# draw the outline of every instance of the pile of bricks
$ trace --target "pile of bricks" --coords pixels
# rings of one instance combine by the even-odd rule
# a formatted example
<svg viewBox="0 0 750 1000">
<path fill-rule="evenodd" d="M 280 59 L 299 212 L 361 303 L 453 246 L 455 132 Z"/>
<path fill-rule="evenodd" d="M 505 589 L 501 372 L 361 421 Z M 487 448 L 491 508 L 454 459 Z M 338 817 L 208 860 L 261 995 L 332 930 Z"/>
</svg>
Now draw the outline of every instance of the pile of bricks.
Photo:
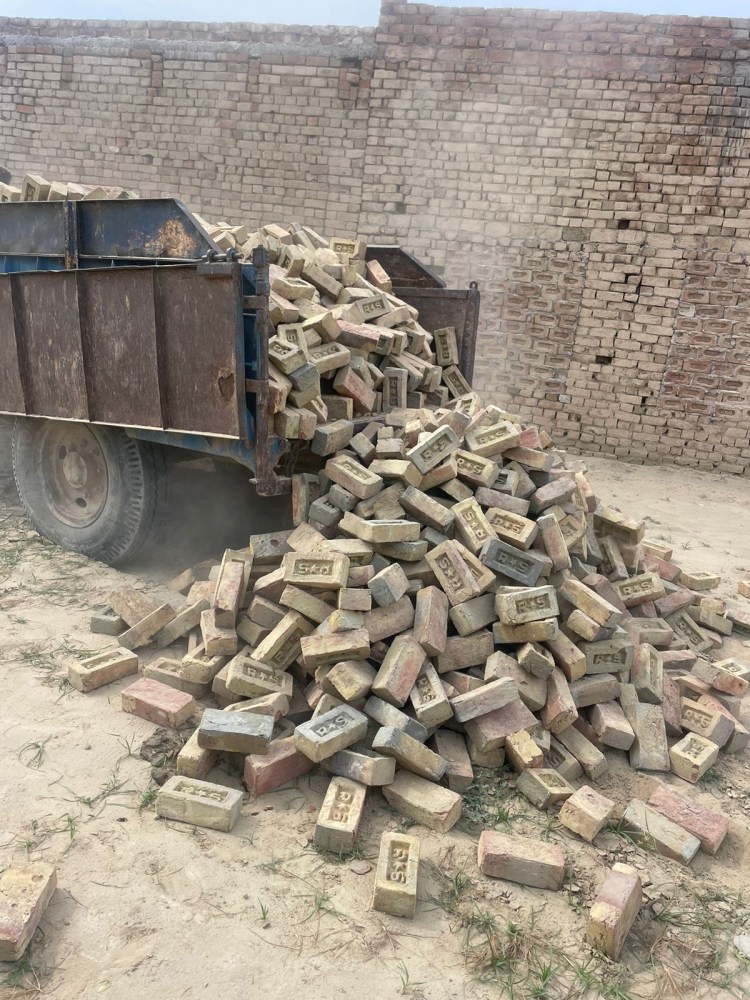
<svg viewBox="0 0 750 1000">
<path fill-rule="evenodd" d="M 20 187 L 8 183 L 0 182 L 0 203 L 11 202 L 78 200 L 132 199 L 138 197 L 137 193 L 119 187 L 86 185 L 70 182 L 50 181 L 38 174 L 28 173 L 24 177 Z"/>
<path fill-rule="evenodd" d="M 482 400 L 456 377 L 453 331 L 404 332 L 412 351 L 394 351 L 393 328 L 344 320 L 332 305 L 317 326 L 303 316 L 296 344 L 282 327 L 271 346 L 272 358 L 300 360 L 284 377 L 315 367 L 329 349 L 347 351 L 346 374 L 364 385 L 371 342 L 383 350 L 383 384 L 391 380 L 398 398 L 359 428 L 345 415 L 323 423 L 313 407 L 312 449 L 321 459 L 321 470 L 294 476 L 292 530 L 253 536 L 247 549 L 227 551 L 220 565 L 194 566 L 170 584 L 181 600 L 161 605 L 128 588 L 110 596 L 111 608 L 91 621 L 94 630 L 117 636 L 118 646 L 70 666 L 69 681 L 82 692 L 141 671 L 142 675 L 122 692 L 122 708 L 160 725 L 175 726 L 200 719 L 157 798 L 159 816 L 230 831 L 241 809 L 242 791 L 205 781 L 220 755 L 241 762 L 244 784 L 253 797 L 280 787 L 318 766 L 331 777 L 313 838 L 320 850 L 351 852 L 368 798 L 381 794 L 396 812 L 441 833 L 455 825 L 476 768 L 495 769 L 507 764 L 518 774 L 517 787 L 538 809 L 557 809 L 560 826 L 590 843 L 617 812 L 614 802 L 593 787 L 607 774 L 611 754 L 626 754 L 633 769 L 668 774 L 693 784 L 724 754 L 744 750 L 750 735 L 740 721 L 741 700 L 750 683 L 750 668 L 717 652 L 734 627 L 750 631 L 750 617 L 710 595 L 719 578 L 679 569 L 668 546 L 646 538 L 644 525 L 597 501 L 582 461 L 567 459 L 545 432 Z M 664 783 L 646 802 L 634 798 L 619 816 L 623 828 L 667 857 L 688 865 L 699 849 L 715 854 L 727 830 L 726 819 Z M 549 889 L 562 887 L 567 857 L 559 846 L 488 830 L 478 840 L 478 865 L 483 874 Z M 393 914 L 412 915 L 417 902 L 418 838 L 386 832 L 374 881 L 374 906 Z M 589 937 L 615 958 L 641 903 L 641 883 L 633 868 L 614 866 L 591 912 Z M 301 267 L 299 282 L 334 279 L 310 255 L 277 237 L 286 267 Z M 413 379 L 424 392 L 428 370 L 433 408 L 404 406 Z M 358 309 L 377 298 L 373 287 L 346 307 Z M 311 342 L 333 320 L 339 338 Z M 292 298 L 295 313 L 316 296 Z M 138 654 L 149 646 L 162 652 L 156 660 Z M 380 292 L 384 309 L 401 309 Z M 208 696 L 220 707 L 198 706 Z"/>
<path fill-rule="evenodd" d="M 394 295 L 390 278 L 378 260 L 365 261 L 366 246 L 363 241 L 340 237 L 324 238 L 306 225 L 268 225 L 253 233 L 222 223 L 214 225 L 196 217 L 220 248 L 250 257 L 255 247 L 264 246 L 270 262 L 270 320 L 275 330 L 268 347 L 270 393 L 269 406 L 277 436 L 311 442 L 319 425 L 407 407 L 440 406 L 470 390 L 458 366 L 458 354 L 454 331 L 445 329 L 432 334 L 419 325 L 418 310 Z M 338 436 L 328 440 L 329 454 L 348 444 L 342 423 Z"/>
</svg>

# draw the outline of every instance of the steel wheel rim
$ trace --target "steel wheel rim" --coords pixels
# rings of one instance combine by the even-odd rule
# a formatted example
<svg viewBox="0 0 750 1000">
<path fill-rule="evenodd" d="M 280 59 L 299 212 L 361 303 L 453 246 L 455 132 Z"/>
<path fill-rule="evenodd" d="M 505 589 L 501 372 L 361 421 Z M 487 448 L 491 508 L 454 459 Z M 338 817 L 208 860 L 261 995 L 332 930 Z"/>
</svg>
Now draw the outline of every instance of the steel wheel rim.
<svg viewBox="0 0 750 1000">
<path fill-rule="evenodd" d="M 49 424 L 40 436 L 39 451 L 43 487 L 49 508 L 60 521 L 74 528 L 83 528 L 92 524 L 100 515 L 106 502 L 108 491 L 108 472 L 103 452 L 97 438 L 87 426 L 75 423 Z"/>
</svg>

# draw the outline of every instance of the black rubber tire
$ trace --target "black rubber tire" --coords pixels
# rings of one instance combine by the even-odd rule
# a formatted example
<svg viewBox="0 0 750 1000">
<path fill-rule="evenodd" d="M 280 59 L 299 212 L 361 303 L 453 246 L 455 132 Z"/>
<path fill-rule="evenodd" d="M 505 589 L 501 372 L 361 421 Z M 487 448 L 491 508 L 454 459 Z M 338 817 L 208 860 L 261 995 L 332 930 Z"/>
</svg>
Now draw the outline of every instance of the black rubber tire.
<svg viewBox="0 0 750 1000">
<path fill-rule="evenodd" d="M 48 500 L 49 486 L 45 481 L 42 458 L 45 440 L 52 424 L 56 433 L 63 433 L 60 426 L 67 422 L 24 418 L 17 418 L 14 425 L 12 447 L 13 472 L 19 497 L 32 523 L 41 534 L 64 548 L 81 553 L 111 565 L 118 565 L 133 557 L 149 536 L 153 525 L 164 505 L 166 488 L 165 449 L 130 438 L 121 429 L 85 424 L 100 448 L 106 475 L 101 508 L 92 523 L 81 526 L 72 525 L 60 518 Z"/>
</svg>

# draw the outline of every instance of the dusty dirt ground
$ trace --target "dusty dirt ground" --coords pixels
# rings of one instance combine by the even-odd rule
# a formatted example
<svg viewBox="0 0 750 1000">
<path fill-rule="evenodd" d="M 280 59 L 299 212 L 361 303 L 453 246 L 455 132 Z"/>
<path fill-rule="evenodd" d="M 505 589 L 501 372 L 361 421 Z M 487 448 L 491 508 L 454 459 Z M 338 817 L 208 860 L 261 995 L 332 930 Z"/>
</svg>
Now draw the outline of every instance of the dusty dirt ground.
<svg viewBox="0 0 750 1000">
<path fill-rule="evenodd" d="M 57 998 L 244 998 L 260 991 L 266 1000 L 412 996 L 425 998 L 556 997 L 747 996 L 750 991 L 748 964 L 731 945 L 734 933 L 750 933 L 748 850 L 750 842 L 750 756 L 728 757 L 695 789 L 672 779 L 698 799 L 725 809 L 731 819 L 730 834 L 715 859 L 701 852 L 689 870 L 633 846 L 615 827 L 587 845 L 564 834 L 551 815 L 533 811 L 513 791 L 510 772 L 486 773 L 467 798 L 463 820 L 447 836 L 414 827 L 422 841 L 423 860 L 418 911 L 413 922 L 378 914 L 369 908 L 372 872 L 363 873 L 362 859 L 374 863 L 381 831 L 406 826 L 377 793 L 370 796 L 355 858 L 326 860 L 309 843 L 327 780 L 317 774 L 246 805 L 232 835 L 157 820 L 149 765 L 136 754 L 155 726 L 119 711 L 122 681 L 83 697 L 62 680 L 66 657 L 105 646 L 109 640 L 89 633 L 88 618 L 113 586 L 127 582 L 167 597 L 164 584 L 175 572 L 232 544 L 241 544 L 253 520 L 242 482 L 234 481 L 221 504 L 214 474 L 200 467 L 180 475 L 181 506 L 174 511 L 162 541 L 125 574 L 59 549 L 34 533 L 15 498 L 7 460 L 7 435 L 0 430 L 0 749 L 1 759 L 0 868 L 29 857 L 57 864 L 59 885 L 25 961 L 0 967 L 0 997 L 47 995 Z M 649 536 L 674 544 L 675 558 L 688 568 L 722 571 L 721 595 L 735 600 L 736 580 L 750 576 L 750 485 L 746 480 L 671 468 L 637 467 L 591 458 L 590 478 L 601 499 L 648 517 Z M 568 849 L 571 878 L 559 894 L 529 889 L 476 874 L 476 837 L 484 824 L 548 839 Z M 583 941 L 588 908 L 612 860 L 627 860 L 642 870 L 648 898 L 618 965 L 591 956 Z M 611 773 L 599 786 L 622 808 L 634 794 L 646 799 L 656 779 L 627 769 L 624 755 L 611 751 Z M 750 658 L 747 640 L 731 638 L 727 655 Z M 227 768 L 214 771 L 212 779 L 237 785 L 238 777 Z"/>
</svg>

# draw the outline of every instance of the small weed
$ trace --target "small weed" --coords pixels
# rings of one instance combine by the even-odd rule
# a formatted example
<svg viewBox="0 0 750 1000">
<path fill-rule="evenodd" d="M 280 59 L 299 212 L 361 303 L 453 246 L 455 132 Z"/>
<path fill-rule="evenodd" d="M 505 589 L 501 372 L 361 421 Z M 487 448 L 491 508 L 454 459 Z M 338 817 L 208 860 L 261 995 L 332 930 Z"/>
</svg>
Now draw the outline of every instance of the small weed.
<svg viewBox="0 0 750 1000">
<path fill-rule="evenodd" d="M 412 981 L 408 969 L 403 960 L 399 960 L 397 964 L 402 986 L 400 992 L 402 996 L 413 995 L 418 992 L 425 986 L 425 982 L 421 981 Z"/>
<path fill-rule="evenodd" d="M 312 909 L 309 915 L 305 918 L 303 922 L 311 919 L 317 915 L 328 914 L 337 915 L 337 911 L 331 902 L 330 897 L 326 891 L 315 888 L 312 894 L 303 894 L 302 898 L 308 898 L 312 899 Z"/>
<path fill-rule="evenodd" d="M 43 741 L 35 741 L 24 744 L 17 753 L 18 759 L 25 763 L 27 767 L 39 769 L 43 762 L 45 754 L 45 747 L 51 738 L 49 737 Z"/>
<path fill-rule="evenodd" d="M 265 922 L 268 918 L 269 910 L 268 906 L 258 899 L 258 903 L 260 911 L 260 919 Z"/>
<path fill-rule="evenodd" d="M 141 794 L 138 806 L 139 813 L 152 806 L 156 800 L 159 790 L 157 786 L 151 783 Z"/>
<path fill-rule="evenodd" d="M 283 863 L 283 859 L 272 857 L 270 861 L 262 862 L 257 865 L 258 870 L 267 874 L 276 873 Z"/>
<path fill-rule="evenodd" d="M 13 963 L 9 963 L 8 970 L 4 979 L 0 980 L 0 985 L 9 987 L 15 991 L 22 990 L 31 993 L 42 993 L 42 988 L 39 977 L 28 950 L 22 957 Z"/>
</svg>

